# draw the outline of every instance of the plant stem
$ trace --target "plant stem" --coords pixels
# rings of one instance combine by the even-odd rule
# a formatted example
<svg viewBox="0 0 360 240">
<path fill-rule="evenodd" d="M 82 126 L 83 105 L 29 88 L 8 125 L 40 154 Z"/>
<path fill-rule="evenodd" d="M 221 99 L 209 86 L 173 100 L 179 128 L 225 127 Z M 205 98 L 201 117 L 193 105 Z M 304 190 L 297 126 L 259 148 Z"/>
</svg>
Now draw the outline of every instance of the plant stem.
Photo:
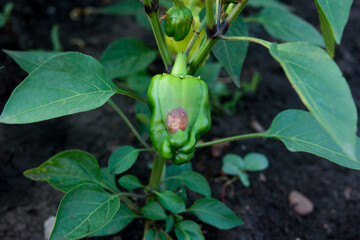
<svg viewBox="0 0 360 240">
<path fill-rule="evenodd" d="M 245 19 L 244 17 L 244 22 L 247 23 L 257 22 L 259 20 L 255 17 L 246 17 Z"/>
<path fill-rule="evenodd" d="M 141 198 L 144 198 L 148 195 L 133 194 L 135 193 L 124 192 L 126 193 L 120 193 L 117 195 L 127 197 Z"/>
<path fill-rule="evenodd" d="M 205 43 L 201 46 L 199 50 L 195 52 L 195 53 L 192 57 L 192 59 L 188 67 L 188 74 L 191 75 L 195 75 L 196 73 L 202 65 L 204 63 L 213 47 L 219 39 L 217 38 L 213 38 L 211 39 L 207 39 Z"/>
<path fill-rule="evenodd" d="M 159 190 L 162 178 L 164 174 L 164 171 L 165 161 L 160 155 L 156 154 L 154 157 L 153 167 L 151 173 L 149 182 L 149 186 L 150 190 Z M 149 197 L 148 195 L 146 202 L 151 202 L 156 200 L 156 196 L 152 195 L 150 195 Z M 144 232 L 144 236 L 149 228 L 149 224 L 150 222 L 151 221 L 147 220 L 145 222 Z"/>
<path fill-rule="evenodd" d="M 108 104 L 115 110 L 124 121 L 130 129 L 134 134 L 137 139 L 138 139 L 140 143 L 150 151 L 153 151 L 153 149 L 143 140 L 138 132 L 126 116 L 118 106 L 110 99 L 109 101 L 108 99 Z"/>
<path fill-rule="evenodd" d="M 154 158 L 153 166 L 150 177 L 149 186 L 151 190 L 158 190 L 160 186 L 161 180 L 163 176 L 164 167 L 165 165 L 165 161 L 161 156 L 157 154 Z"/>
<path fill-rule="evenodd" d="M 201 22 L 198 28 L 194 33 L 191 40 L 190 41 L 185 51 L 185 54 L 188 56 L 192 48 L 199 36 L 198 36 L 204 27 L 205 27 L 206 23 L 206 19 L 204 18 Z"/>
<path fill-rule="evenodd" d="M 182 179 L 178 176 L 171 176 L 173 177 L 169 177 L 162 179 L 161 183 L 163 183 L 169 180 L 176 179 Z"/>
<path fill-rule="evenodd" d="M 172 0 L 175 6 L 179 8 L 183 8 L 185 6 L 182 0 Z"/>
<path fill-rule="evenodd" d="M 214 13 L 213 0 L 206 0 L 205 3 L 206 9 L 206 13 L 207 31 L 209 32 L 213 32 L 214 30 L 215 22 L 214 17 Z"/>
<path fill-rule="evenodd" d="M 140 208 L 129 199 L 125 196 L 123 196 L 119 195 L 120 198 L 124 203 L 126 205 L 134 211 L 135 213 L 140 214 L 141 214 L 141 212 Z"/>
<path fill-rule="evenodd" d="M 159 51 L 165 66 L 166 71 L 168 72 L 171 67 L 172 63 L 171 56 L 167 45 L 165 42 L 164 35 L 162 29 L 160 25 L 158 13 L 158 1 L 154 0 L 144 0 L 143 2 L 145 10 L 151 25 Z"/>
<path fill-rule="evenodd" d="M 171 75 L 176 76 L 186 76 L 187 74 L 186 70 L 187 64 L 187 57 L 184 52 L 179 52 L 174 63 L 173 68 L 171 74 Z"/>
<path fill-rule="evenodd" d="M 215 11 L 215 24 L 218 26 L 220 26 L 221 18 L 221 14 L 222 0 L 216 0 Z"/>
<path fill-rule="evenodd" d="M 188 8 L 190 9 L 194 9 L 195 5 L 196 7 L 197 0 L 190 0 L 188 4 L 187 5 Z"/>
<path fill-rule="evenodd" d="M 206 147 L 221 143 L 235 141 L 244 139 L 259 138 L 263 137 L 267 137 L 268 136 L 264 133 L 254 133 L 250 134 L 246 134 L 229 137 L 216 140 L 203 143 L 199 144 L 196 145 L 196 148 L 199 148 Z"/>
<path fill-rule="evenodd" d="M 143 99 L 134 93 L 124 90 L 120 89 L 118 89 L 116 93 L 118 94 L 127 96 L 139 101 L 144 104 L 147 105 L 147 102 Z"/>
<path fill-rule="evenodd" d="M 237 17 L 241 12 L 244 8 L 248 1 L 249 0 L 242 0 L 241 2 L 237 4 L 230 14 L 226 19 L 221 25 L 221 29 L 218 29 L 219 32 L 215 33 L 215 35 L 211 36 L 208 35 L 208 38 L 198 51 L 196 51 L 189 64 L 188 69 L 188 74 L 191 75 L 195 75 L 196 73 L 203 64 L 207 58 L 216 42 L 219 40 L 220 32 L 222 36 L 223 35 L 226 35 L 225 34 Z M 208 9 L 206 14 L 208 15 Z M 207 6 L 211 4 L 206 5 Z"/>
<path fill-rule="evenodd" d="M 139 214 L 141 213 L 141 212 L 138 206 L 135 204 L 129 199 L 125 196 L 129 193 L 121 193 L 120 190 L 112 188 L 111 186 L 106 184 L 106 183 L 101 182 L 97 182 L 97 184 L 98 184 L 105 189 L 106 189 L 113 193 L 113 194 L 117 194 L 121 200 L 122 201 L 123 201 L 125 205 L 126 205 L 130 208 L 135 212 Z"/>
<path fill-rule="evenodd" d="M 97 184 L 104 188 L 105 189 L 106 189 L 115 194 L 121 193 L 120 192 L 120 190 L 113 188 L 111 188 L 113 187 L 103 182 L 97 182 Z"/>
<path fill-rule="evenodd" d="M 226 182 L 222 187 L 221 196 L 221 200 L 225 205 L 225 198 L 227 185 L 228 186 L 230 185 L 238 179 L 238 176 L 234 176 L 233 178 L 227 181 Z"/>
<path fill-rule="evenodd" d="M 242 0 L 241 2 L 237 4 L 222 24 L 223 28 L 228 29 L 236 19 L 242 11 L 246 5 L 248 1 L 249 0 Z M 225 34 L 225 32 L 222 33 Z"/>
<path fill-rule="evenodd" d="M 252 37 L 240 36 L 221 36 L 220 39 L 225 40 L 245 41 L 247 41 L 257 43 L 269 49 L 271 44 L 272 43 L 265 40 Z"/>
</svg>

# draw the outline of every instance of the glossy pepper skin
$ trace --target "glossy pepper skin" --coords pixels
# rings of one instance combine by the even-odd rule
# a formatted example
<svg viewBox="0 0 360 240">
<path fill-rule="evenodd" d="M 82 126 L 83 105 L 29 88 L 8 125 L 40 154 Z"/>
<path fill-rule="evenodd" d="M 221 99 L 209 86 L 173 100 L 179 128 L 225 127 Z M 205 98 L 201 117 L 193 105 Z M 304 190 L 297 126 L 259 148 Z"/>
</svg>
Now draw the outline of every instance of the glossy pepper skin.
<svg viewBox="0 0 360 240">
<path fill-rule="evenodd" d="M 185 6 L 181 8 L 176 6 L 174 6 L 167 11 L 164 26 L 166 35 L 169 37 L 173 37 L 175 41 L 180 41 L 184 39 L 188 34 L 190 30 L 193 18 L 192 12 L 189 8 L 185 7 Z"/>
<path fill-rule="evenodd" d="M 153 145 L 164 159 L 173 160 L 175 164 L 181 164 L 189 161 L 193 157 L 196 143 L 201 136 L 209 131 L 211 124 L 210 109 L 208 89 L 206 83 L 198 78 L 184 74 L 178 74 L 176 66 L 180 55 L 184 58 L 185 70 L 186 68 L 186 55 L 179 53 L 173 69 L 172 74 L 160 74 L 153 77 L 150 84 L 147 97 L 149 108 L 150 108 L 151 116 L 149 127 L 149 134 Z"/>
<path fill-rule="evenodd" d="M 165 39 L 166 43 L 168 46 L 171 53 L 176 54 L 180 52 L 184 52 L 192 38 L 194 32 L 190 31 L 187 36 L 182 40 L 180 41 L 176 41 L 172 38 L 165 35 Z M 202 41 L 206 34 L 204 28 L 200 33 L 195 41 L 194 45 L 190 52 L 188 56 L 188 61 L 192 56 L 194 52 L 195 52 Z M 197 29 L 200 25 L 200 18 L 198 15 L 194 15 L 194 23 L 195 21 L 194 29 Z"/>
</svg>

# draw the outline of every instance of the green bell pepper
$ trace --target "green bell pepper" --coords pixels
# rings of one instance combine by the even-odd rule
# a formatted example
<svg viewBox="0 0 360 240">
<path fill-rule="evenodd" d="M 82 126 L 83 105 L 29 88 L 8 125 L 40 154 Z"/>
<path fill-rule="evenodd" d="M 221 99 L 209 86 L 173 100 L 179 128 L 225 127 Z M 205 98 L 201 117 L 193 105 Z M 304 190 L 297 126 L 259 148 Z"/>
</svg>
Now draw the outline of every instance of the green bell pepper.
<svg viewBox="0 0 360 240">
<path fill-rule="evenodd" d="M 180 7 L 174 6 L 167 11 L 164 26 L 166 35 L 169 37 L 173 37 L 175 41 L 180 41 L 184 39 L 188 34 L 190 30 L 193 18 L 192 12 L 189 8 L 185 7 L 186 6 Z"/>
<path fill-rule="evenodd" d="M 181 164 L 187 162 L 193 157 L 196 143 L 202 135 L 208 132 L 211 126 L 210 107 L 208 89 L 206 83 L 198 78 L 186 74 L 186 63 L 187 59 L 186 55 L 181 52 L 177 57 L 171 74 L 159 74 L 153 77 L 148 90 L 147 98 L 151 116 L 149 127 L 149 134 L 153 145 L 164 159 L 173 160 L 175 164 Z"/>
</svg>

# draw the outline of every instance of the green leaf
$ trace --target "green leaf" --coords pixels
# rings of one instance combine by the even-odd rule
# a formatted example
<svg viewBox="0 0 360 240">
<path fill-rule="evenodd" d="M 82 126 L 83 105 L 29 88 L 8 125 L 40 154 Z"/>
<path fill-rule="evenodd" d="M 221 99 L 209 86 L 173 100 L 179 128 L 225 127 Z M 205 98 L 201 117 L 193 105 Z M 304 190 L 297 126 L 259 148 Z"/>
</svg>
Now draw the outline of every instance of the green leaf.
<svg viewBox="0 0 360 240">
<path fill-rule="evenodd" d="M 183 221 L 182 221 L 176 224 L 175 230 L 175 234 L 178 240 L 203 240 L 205 239 L 201 231 L 201 229 L 199 225 L 193 221 L 187 220 Z"/>
<path fill-rule="evenodd" d="M 142 9 L 135 14 L 135 18 L 138 24 L 147 29 L 149 30 L 153 29 L 151 27 L 151 25 L 146 13 L 144 11 L 143 6 Z"/>
<path fill-rule="evenodd" d="M 227 154 L 223 159 L 223 164 L 222 169 L 226 174 L 231 175 L 237 175 L 243 170 L 245 166 L 244 161 L 241 157 L 235 154 Z"/>
<path fill-rule="evenodd" d="M 168 217 L 167 216 L 164 210 L 160 204 L 156 202 L 148 202 L 141 210 L 141 211 L 145 218 L 149 219 L 158 220 L 164 220 Z"/>
<path fill-rule="evenodd" d="M 241 41 L 218 41 L 215 45 L 212 51 L 217 59 L 222 65 L 225 69 L 235 84 L 236 86 L 240 87 L 240 80 L 239 76 L 245 59 L 248 48 L 249 43 Z M 246 25 L 242 18 L 238 17 L 232 25 L 226 34 L 226 36 L 247 36 L 248 34 Z"/>
<path fill-rule="evenodd" d="M 257 153 L 250 153 L 246 155 L 244 159 L 244 169 L 247 171 L 261 171 L 266 169 L 267 168 L 269 164 L 267 159 L 265 155 Z"/>
<path fill-rule="evenodd" d="M 3 50 L 6 54 L 12 58 L 22 69 L 28 73 L 30 73 L 38 67 L 47 60 L 52 57 L 58 54 L 60 54 L 60 52 L 54 52 L 34 51 L 19 51 L 7 50 Z"/>
<path fill-rule="evenodd" d="M 134 15 L 140 11 L 144 12 L 144 8 L 142 4 L 138 1 L 130 0 L 126 1 L 122 1 L 112 5 L 103 8 L 99 8 L 95 9 L 100 13 L 105 14 L 115 15 L 126 16 Z M 145 12 L 144 15 L 146 15 Z"/>
<path fill-rule="evenodd" d="M 188 171 L 192 171 L 191 162 L 180 165 L 177 165 L 173 164 L 167 167 L 166 169 L 165 178 L 172 178 L 172 177 L 180 175 L 183 172 Z M 181 180 L 174 178 L 176 179 L 172 179 L 166 180 L 166 185 L 169 190 L 173 191 L 177 188 L 183 184 Z"/>
<path fill-rule="evenodd" d="M 145 149 L 136 149 L 131 146 L 122 146 L 113 153 L 110 158 L 108 166 L 109 166 L 110 173 L 116 174 L 120 174 L 126 171 L 131 168 L 131 167 L 136 161 L 140 152 L 144 150 Z"/>
<path fill-rule="evenodd" d="M 147 140 L 149 137 L 149 124 L 151 115 L 149 110 L 148 106 L 138 101 L 136 101 L 135 106 L 135 115 L 137 122 L 138 127 L 140 135 L 142 136 L 144 140 Z"/>
<path fill-rule="evenodd" d="M 184 185 L 181 185 L 177 191 L 176 190 L 176 195 L 182 199 L 185 204 L 187 203 L 188 199 L 186 189 Z"/>
<path fill-rule="evenodd" d="M 258 15 L 250 17 L 246 20 L 254 21 L 262 23 L 266 31 L 273 37 L 281 40 L 290 42 L 301 41 L 305 41 L 313 43 L 320 46 L 324 46 L 324 41 L 321 35 L 312 25 L 285 9 L 277 8 L 264 8 Z"/>
<path fill-rule="evenodd" d="M 125 80 L 127 84 L 128 87 L 132 90 L 138 95 L 144 95 L 144 93 L 146 93 L 151 80 L 151 76 L 150 76 L 146 73 L 141 72 L 139 73 L 133 74 L 126 78 Z"/>
<path fill-rule="evenodd" d="M 225 83 L 218 81 L 217 81 L 219 77 L 220 71 L 222 69 L 222 65 L 219 63 L 209 62 L 211 63 L 207 63 L 199 70 L 198 75 L 200 75 L 200 78 L 206 81 L 207 85 L 209 89 L 210 99 L 214 110 L 217 109 L 222 109 L 223 105 L 221 103 L 221 98 L 229 96 L 233 94 Z M 243 82 L 242 84 L 241 88 L 242 86 L 243 88 Z M 225 108 L 224 109 L 226 112 Z"/>
<path fill-rule="evenodd" d="M 288 7 L 288 6 L 279 1 L 275 0 L 250 0 L 248 4 L 254 7 L 274 7 L 283 9 L 287 9 Z"/>
<path fill-rule="evenodd" d="M 137 176 L 129 174 L 121 177 L 118 181 L 119 185 L 120 185 L 125 188 L 131 190 L 139 188 L 144 187 L 141 183 Z"/>
<path fill-rule="evenodd" d="M 219 76 L 222 65 L 218 63 L 206 63 L 199 71 L 198 75 L 199 75 L 201 80 L 202 78 L 207 84 L 209 88 L 210 89 L 215 88 L 215 87 L 217 84 L 217 82 L 216 82 Z M 211 93 L 212 93 L 212 91 L 208 91 Z"/>
<path fill-rule="evenodd" d="M 333 35 L 331 27 L 326 18 L 323 12 L 316 3 L 317 7 L 321 30 L 324 40 L 326 49 L 329 55 L 333 58 L 335 55 L 335 39 Z"/>
<path fill-rule="evenodd" d="M 165 233 L 157 231 L 154 229 L 152 228 L 148 230 L 145 235 L 145 240 L 167 240 L 167 237 Z"/>
<path fill-rule="evenodd" d="M 106 236 L 110 235 L 115 234 L 121 231 L 129 224 L 135 219 L 141 217 L 136 214 L 128 207 L 124 204 L 120 204 L 120 208 L 110 222 L 102 228 L 91 235 L 91 237 L 102 236 Z"/>
<path fill-rule="evenodd" d="M 245 187 L 249 187 L 250 185 L 249 179 L 248 176 L 245 171 L 245 163 L 243 159 L 239 156 L 234 154 L 227 154 L 223 159 L 223 164 L 222 169 L 226 174 L 231 175 L 237 175 L 242 183 Z"/>
<path fill-rule="evenodd" d="M 165 232 L 167 232 L 167 233 L 171 231 L 174 226 L 175 222 L 174 217 L 171 215 L 169 215 L 168 217 L 167 215 L 166 222 Z"/>
<path fill-rule="evenodd" d="M 116 184 L 116 177 L 115 175 L 110 173 L 108 167 L 103 167 L 105 168 L 101 168 L 101 173 L 103 180 L 104 183 L 108 186 L 115 190 L 119 191 L 119 190 Z"/>
<path fill-rule="evenodd" d="M 158 192 L 153 192 L 157 195 L 160 202 L 166 209 L 175 213 L 180 213 L 185 211 L 185 205 L 183 200 L 171 191 L 165 191 L 160 193 Z"/>
<path fill-rule="evenodd" d="M 123 77 L 136 72 L 146 69 L 155 59 L 156 55 L 156 51 L 148 47 L 141 41 L 137 39 L 133 38 L 124 38 L 115 42 L 106 49 L 101 57 L 100 61 L 103 65 L 105 69 L 107 76 L 111 79 L 116 78 Z"/>
<path fill-rule="evenodd" d="M 340 70 L 337 66 L 325 51 L 318 47 L 309 43 L 301 42 L 296 43 L 274 44 L 270 45 L 270 53 L 281 65 L 292 85 L 301 99 L 317 120 L 324 128 L 339 146 L 350 156 L 354 156 L 357 124 L 357 111 L 349 87 Z"/>
<path fill-rule="evenodd" d="M 112 95 L 116 93 L 118 88 L 109 80 L 105 76 L 104 70 L 100 63 L 95 59 L 89 56 L 79 53 L 69 52 L 56 55 L 45 62 L 39 67 L 29 74 L 27 78 L 19 85 L 15 89 L 9 99 L 0 117 L 0 122 L 13 124 L 36 122 L 71 114 L 82 112 L 94 109 L 103 105 Z"/>
<path fill-rule="evenodd" d="M 166 10 L 167 10 L 175 5 L 173 3 L 171 0 L 161 0 L 163 1 L 159 1 L 159 5 Z"/>
<path fill-rule="evenodd" d="M 326 20 L 326 24 L 332 32 L 334 38 L 338 44 L 341 42 L 342 35 L 347 22 L 349 18 L 350 10 L 353 0 L 340 0 L 342 1 L 334 0 L 315 0 L 318 9 L 319 15 L 323 16 L 324 20 Z"/>
<path fill-rule="evenodd" d="M 195 215 L 202 221 L 219 229 L 229 229 L 243 224 L 243 221 L 237 217 L 233 211 L 232 211 L 217 199 L 208 198 L 204 198 L 195 202 L 188 210 L 192 212 Z"/>
<path fill-rule="evenodd" d="M 249 177 L 247 173 L 245 172 L 240 171 L 238 175 L 239 178 L 241 182 L 245 187 L 249 187 L 250 185 Z"/>
<path fill-rule="evenodd" d="M 266 132 L 262 134 L 265 137 L 272 137 L 281 140 L 290 151 L 295 152 L 308 152 L 327 159 L 335 163 L 348 168 L 360 170 L 360 141 L 358 137 L 356 139 L 356 159 L 354 159 L 345 153 L 321 125 L 316 120 L 311 113 L 298 110 L 287 110 L 280 113 L 273 121 L 270 128 Z"/>
<path fill-rule="evenodd" d="M 196 172 L 190 171 L 185 171 L 187 172 L 183 172 L 179 175 L 176 177 L 179 179 L 191 190 L 195 192 L 199 193 L 205 196 L 206 197 L 211 197 L 211 192 L 210 187 L 205 177 L 202 175 Z"/>
<path fill-rule="evenodd" d="M 30 169 L 24 172 L 25 176 L 35 181 L 47 181 L 53 187 L 61 191 L 66 192 L 82 184 L 86 183 L 90 183 L 101 184 L 103 180 L 101 174 L 99 165 L 95 157 L 88 153 L 84 151 L 78 150 L 69 150 L 57 154 L 36 168 Z"/>
<path fill-rule="evenodd" d="M 123 1 L 109 6 L 104 8 L 96 8 L 99 13 L 112 15 L 129 16 L 134 15 L 136 19 L 137 22 L 142 26 L 150 30 L 151 30 L 151 25 L 144 10 L 144 8 L 142 4 L 138 1 L 131 0 L 129 1 Z"/>
<path fill-rule="evenodd" d="M 72 190 L 65 195 L 60 204 L 57 212 L 55 225 L 50 237 L 50 240 L 61 239 L 77 239 L 82 238 L 91 234 L 106 226 L 110 222 L 117 212 L 120 206 L 120 198 L 116 195 L 110 194 L 97 185 L 89 184 L 84 184 Z"/>
</svg>

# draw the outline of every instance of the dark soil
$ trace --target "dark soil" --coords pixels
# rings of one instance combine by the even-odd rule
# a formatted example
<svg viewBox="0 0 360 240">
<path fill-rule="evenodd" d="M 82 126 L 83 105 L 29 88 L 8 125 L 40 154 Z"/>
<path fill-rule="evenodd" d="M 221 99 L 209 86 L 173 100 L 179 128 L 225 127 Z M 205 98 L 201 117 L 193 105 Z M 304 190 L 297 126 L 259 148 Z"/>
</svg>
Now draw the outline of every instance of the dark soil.
<svg viewBox="0 0 360 240">
<path fill-rule="evenodd" d="M 360 239 L 360 172 L 338 166 L 318 157 L 303 153 L 290 153 L 281 143 L 274 140 L 262 140 L 257 139 L 231 143 L 224 153 L 235 153 L 243 156 L 251 151 L 265 154 L 270 162 L 270 167 L 264 172 L 261 181 L 259 173 L 251 173 L 251 186 L 245 189 L 238 180 L 227 192 L 226 203 L 245 221 L 244 225 L 228 231 L 221 231 L 203 224 L 206 239 L 232 240 L 237 239 L 316 239 Z M 48 184 L 30 181 L 22 175 L 24 170 L 37 166 L 58 152 L 69 149 L 82 149 L 88 151 L 99 159 L 101 166 L 105 165 L 112 151 L 121 145 L 138 144 L 127 127 L 107 105 L 97 110 L 34 124 L 24 125 L 0 125 L 0 239 L 7 240 L 43 239 L 43 223 L 50 216 L 56 214 L 57 206 L 63 194 L 51 188 Z M 129 36 L 139 38 L 155 49 L 155 43 L 151 32 L 136 24 L 133 17 L 92 16 L 81 16 L 77 22 L 69 19 L 69 13 L 74 7 L 101 6 L 112 1 L 80 0 L 48 1 L 44 0 L 18 0 L 9 24 L 5 28 L 0 30 L 0 48 L 17 50 L 40 49 L 51 49 L 50 30 L 53 24 L 59 23 L 61 40 L 66 51 L 80 51 L 98 58 L 104 49 L 116 39 Z M 213 117 L 213 127 L 204 140 L 244 133 L 254 132 L 249 123 L 255 119 L 266 128 L 280 111 L 291 108 L 305 109 L 277 63 L 271 59 L 265 49 L 255 45 L 251 45 L 241 78 L 247 82 L 255 72 L 261 73 L 262 77 L 256 94 L 244 98 L 237 108 L 237 113 L 233 116 L 221 116 Z M 339 65 L 348 81 L 358 108 L 360 107 L 360 87 L 357 80 L 360 75 L 360 2 L 354 1 L 349 22 L 345 31 L 342 43 L 337 49 L 335 60 Z M 221 157 L 213 157 L 210 149 L 197 150 L 193 164 L 194 169 L 205 175 L 211 184 L 213 197 L 220 199 L 222 183 L 220 179 Z M 0 109 L 2 109 L 12 90 L 27 76 L 6 54 L 0 53 L 0 66 L 5 65 L 5 69 L 0 70 Z M 315 205 L 314 212 L 306 216 L 298 216 L 289 204 L 287 195 L 293 190 L 297 190 L 309 198 Z M 300 1 L 290 0 L 288 4 L 294 6 L 295 12 L 316 26 L 319 26 L 314 3 L 310 0 Z M 141 239 L 143 223 L 139 220 L 132 223 L 122 232 L 114 236 L 98 239 Z M 146 165 L 152 161 L 147 154 L 142 154 L 133 170 L 145 180 L 150 175 Z M 124 110 L 133 121 L 134 105 L 133 100 L 118 95 L 114 99 Z M 85 47 L 81 49 L 71 43 L 73 38 L 81 38 L 85 43 Z M 151 67 L 152 71 L 161 71 L 162 64 L 159 59 Z M 2 0 L 0 7 L 6 2 Z"/>
</svg>

